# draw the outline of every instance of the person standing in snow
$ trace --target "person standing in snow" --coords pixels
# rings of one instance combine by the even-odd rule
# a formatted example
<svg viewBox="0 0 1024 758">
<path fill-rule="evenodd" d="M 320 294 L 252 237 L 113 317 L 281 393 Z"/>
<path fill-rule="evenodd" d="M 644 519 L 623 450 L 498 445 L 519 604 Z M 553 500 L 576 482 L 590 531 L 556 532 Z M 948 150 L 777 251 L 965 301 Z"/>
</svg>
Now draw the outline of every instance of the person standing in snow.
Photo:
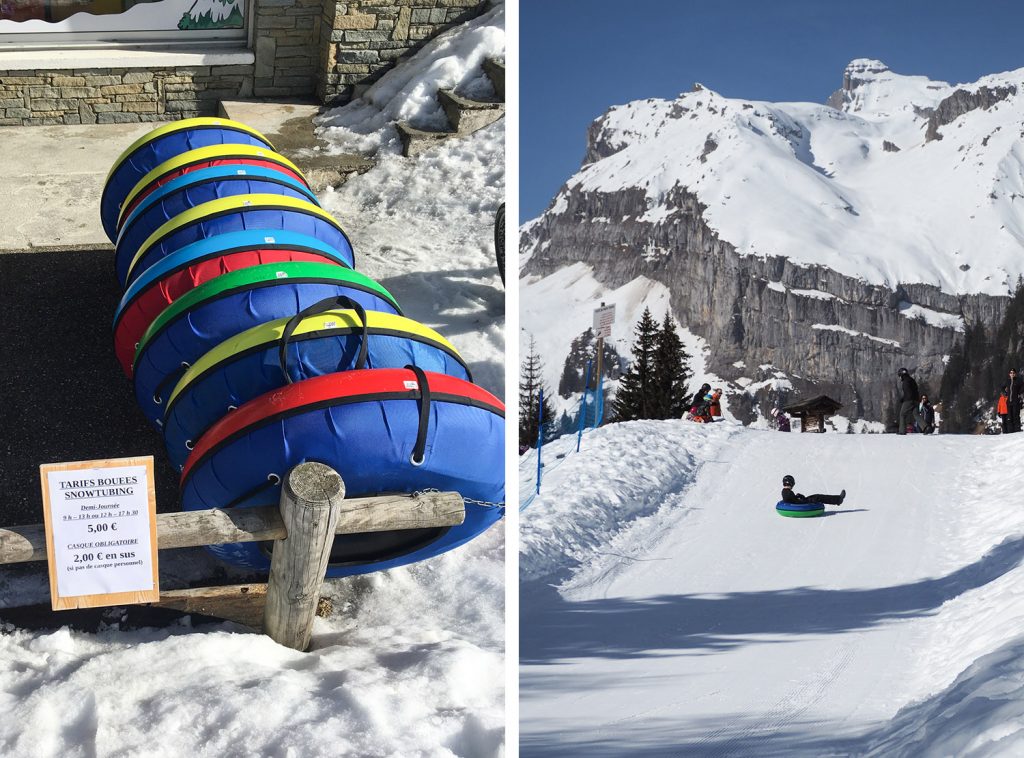
<svg viewBox="0 0 1024 758">
<path fill-rule="evenodd" d="M 1017 376 L 1017 371 L 1012 368 L 1009 371 L 1009 379 L 1007 387 L 1008 391 L 1008 397 L 1007 401 L 1008 409 L 1009 433 L 1021 432 L 1021 421 L 1020 416 L 1021 412 L 1022 398 L 1024 398 L 1024 380 Z"/>
<path fill-rule="evenodd" d="M 714 418 L 722 416 L 721 405 L 722 388 L 716 388 L 712 394 L 709 408 L 710 416 Z"/>
<path fill-rule="evenodd" d="M 1010 430 L 1009 413 L 1008 386 L 1003 386 L 999 397 L 997 401 L 996 411 L 1001 423 L 1001 429 L 1003 434 L 1007 434 Z"/>
<path fill-rule="evenodd" d="M 839 495 L 815 494 L 805 496 L 799 493 L 794 493 L 795 480 L 792 475 L 785 475 L 782 480 L 783 487 L 782 492 L 782 500 L 787 503 L 795 504 L 818 503 L 833 505 L 842 505 L 845 498 L 846 492 L 844 488 Z"/>
<path fill-rule="evenodd" d="M 914 422 L 915 409 L 918 404 L 920 393 L 916 382 L 906 368 L 900 368 L 898 372 L 897 387 L 898 412 L 897 417 L 897 434 L 905 435 L 908 429 Z"/>
<path fill-rule="evenodd" d="M 783 432 L 791 432 L 791 424 L 786 414 L 778 408 L 773 408 L 771 414 L 775 420 L 777 430 Z"/>
<path fill-rule="evenodd" d="M 922 394 L 916 412 L 916 422 L 919 433 L 930 434 L 935 431 L 935 413 L 933 408 L 926 395 Z"/>
</svg>

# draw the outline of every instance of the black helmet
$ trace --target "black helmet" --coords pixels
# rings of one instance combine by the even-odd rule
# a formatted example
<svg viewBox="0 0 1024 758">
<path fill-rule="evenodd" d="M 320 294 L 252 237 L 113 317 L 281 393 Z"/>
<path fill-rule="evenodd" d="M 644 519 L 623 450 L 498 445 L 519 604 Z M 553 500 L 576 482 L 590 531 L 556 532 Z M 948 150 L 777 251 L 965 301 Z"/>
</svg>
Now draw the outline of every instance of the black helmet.
<svg viewBox="0 0 1024 758">
<path fill-rule="evenodd" d="M 795 485 L 795 480 L 793 476 L 787 474 L 782 478 L 782 483 L 784 487 L 788 486 L 791 487 Z"/>
<path fill-rule="evenodd" d="M 905 368 L 900 368 L 897 373 L 900 377 L 909 373 L 907 369 Z"/>
</svg>

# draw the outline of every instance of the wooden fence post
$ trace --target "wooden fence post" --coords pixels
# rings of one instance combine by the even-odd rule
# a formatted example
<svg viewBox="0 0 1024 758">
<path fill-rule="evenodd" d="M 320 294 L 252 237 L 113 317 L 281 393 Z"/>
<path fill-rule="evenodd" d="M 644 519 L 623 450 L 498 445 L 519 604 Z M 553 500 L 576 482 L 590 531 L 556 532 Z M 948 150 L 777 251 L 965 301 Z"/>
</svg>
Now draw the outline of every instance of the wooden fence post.
<svg viewBox="0 0 1024 758">
<path fill-rule="evenodd" d="M 345 494 L 345 487 L 340 475 L 327 465 L 313 462 L 296 465 L 283 479 L 279 509 L 287 531 L 285 538 L 274 543 L 264 616 L 264 632 L 278 643 L 304 652 L 309 645 L 314 617 L 329 559 L 341 502 Z"/>
</svg>

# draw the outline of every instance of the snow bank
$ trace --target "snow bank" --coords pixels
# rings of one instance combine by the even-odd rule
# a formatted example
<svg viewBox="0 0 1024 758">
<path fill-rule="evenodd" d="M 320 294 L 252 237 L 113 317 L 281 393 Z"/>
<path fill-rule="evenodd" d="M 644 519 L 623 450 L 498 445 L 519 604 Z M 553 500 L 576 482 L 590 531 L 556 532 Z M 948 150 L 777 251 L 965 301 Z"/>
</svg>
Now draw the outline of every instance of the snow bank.
<svg viewBox="0 0 1024 758">
<path fill-rule="evenodd" d="M 576 453 L 576 435 L 566 436 L 543 448 L 544 469 L 541 492 L 522 515 L 520 527 L 520 582 L 563 579 L 569 571 L 585 565 L 614 544 L 616 537 L 636 520 L 654 516 L 663 509 L 672 511 L 682 493 L 692 484 L 697 467 L 738 431 L 736 426 L 720 423 L 709 426 L 673 421 L 634 421 L 602 427 L 587 433 L 580 448 L 585 452 Z M 536 478 L 536 453 L 534 449 L 520 460 L 520 478 L 524 488 L 534 489 Z"/>
<path fill-rule="evenodd" d="M 387 152 L 400 152 L 400 143 L 393 123 L 400 121 L 412 121 L 417 127 L 441 131 L 449 129 L 448 122 L 436 97 L 437 89 L 455 89 L 469 97 L 493 95 L 493 90 L 480 65 L 485 58 L 505 59 L 505 10 L 503 0 L 498 0 L 492 8 L 479 17 L 433 39 L 409 60 L 386 74 L 355 101 L 325 114 L 317 120 L 319 136 L 334 144 L 332 152 L 352 152 L 373 153 L 383 149 Z"/>
</svg>

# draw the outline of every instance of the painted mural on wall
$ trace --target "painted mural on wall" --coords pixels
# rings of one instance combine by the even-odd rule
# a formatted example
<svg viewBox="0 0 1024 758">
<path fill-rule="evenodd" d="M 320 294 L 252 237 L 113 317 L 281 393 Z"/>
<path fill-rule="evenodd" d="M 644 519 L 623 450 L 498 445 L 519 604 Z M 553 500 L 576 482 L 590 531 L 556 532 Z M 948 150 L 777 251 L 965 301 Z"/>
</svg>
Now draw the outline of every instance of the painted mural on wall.
<svg viewBox="0 0 1024 758">
<path fill-rule="evenodd" d="M 26 33 L 146 31 L 195 31 L 244 30 L 245 0 L 0 0 L 0 35 Z"/>
<path fill-rule="evenodd" d="M 179 21 L 178 28 L 183 30 L 188 29 L 242 28 L 242 15 L 241 0 L 196 0 Z"/>
</svg>

